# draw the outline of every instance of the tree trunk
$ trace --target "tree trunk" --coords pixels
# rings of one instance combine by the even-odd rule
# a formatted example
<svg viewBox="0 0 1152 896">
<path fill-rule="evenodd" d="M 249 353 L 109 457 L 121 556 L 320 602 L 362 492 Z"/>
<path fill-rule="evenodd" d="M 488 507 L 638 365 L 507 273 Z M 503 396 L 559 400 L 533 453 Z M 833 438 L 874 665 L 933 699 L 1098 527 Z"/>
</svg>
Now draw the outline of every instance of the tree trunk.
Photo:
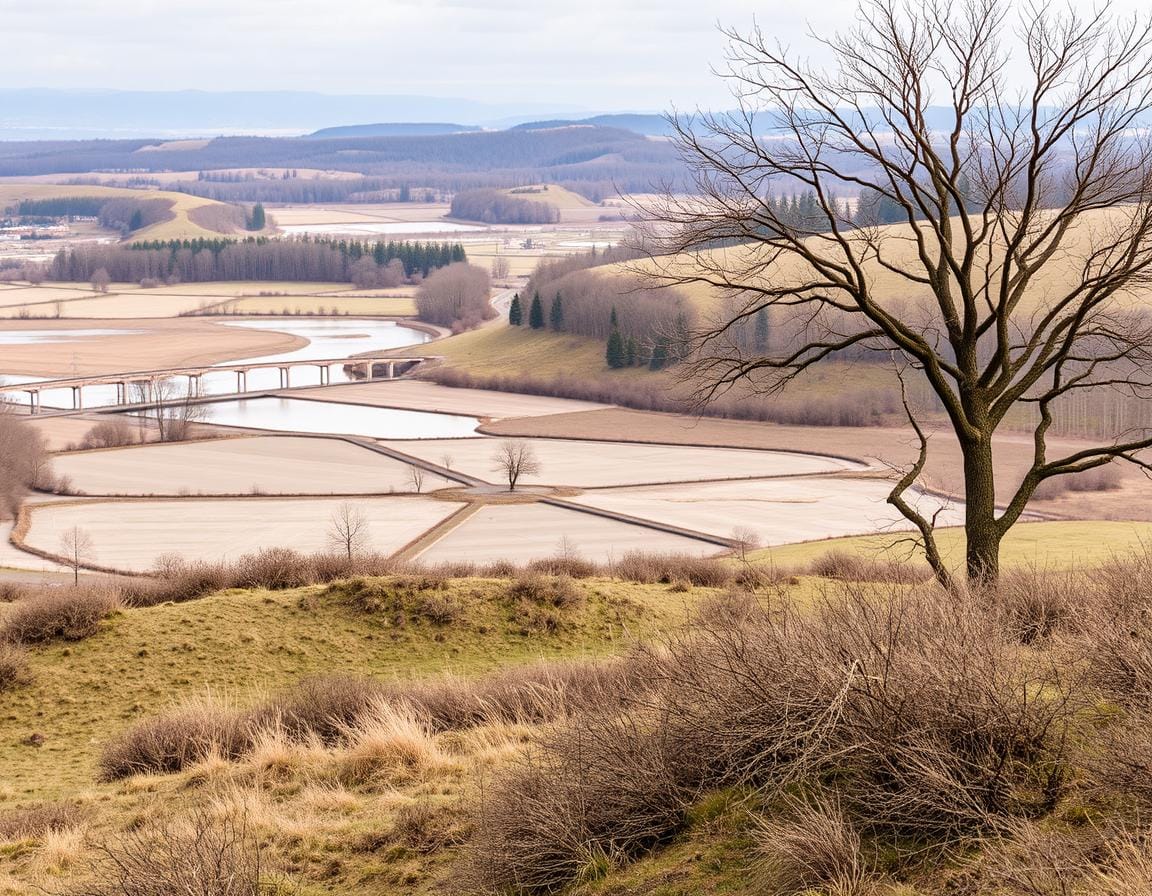
<svg viewBox="0 0 1152 896">
<path fill-rule="evenodd" d="M 979 585 L 992 585 L 998 580 L 1001 533 L 996 519 L 995 478 L 990 440 L 984 440 L 963 444 L 965 480 L 965 499 L 966 571 L 969 583 Z"/>
</svg>

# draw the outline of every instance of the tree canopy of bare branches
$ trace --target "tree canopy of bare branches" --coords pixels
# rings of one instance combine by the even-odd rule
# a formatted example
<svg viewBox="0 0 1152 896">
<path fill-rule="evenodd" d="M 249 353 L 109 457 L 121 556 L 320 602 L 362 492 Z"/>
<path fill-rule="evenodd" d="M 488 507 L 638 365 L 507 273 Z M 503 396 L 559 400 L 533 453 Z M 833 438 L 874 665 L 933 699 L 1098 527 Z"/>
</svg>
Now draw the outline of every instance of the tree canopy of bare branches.
<svg viewBox="0 0 1152 896">
<path fill-rule="evenodd" d="M 1139 452 L 1152 444 L 1149 430 L 1121 431 L 1084 450 L 1050 457 L 1047 434 L 1062 403 L 1075 395 L 1113 389 L 1144 397 L 1152 385 L 1152 320 L 1135 295 L 1152 270 L 1152 142 L 1143 129 L 1152 110 L 1152 26 L 1147 19 L 1122 20 L 1105 5 L 1087 13 L 1067 5 L 1014 4 L 1009 0 L 930 0 L 922 4 L 862 0 L 855 25 L 840 35 L 814 38 L 832 59 L 825 67 L 803 61 L 759 33 L 732 33 L 729 71 L 742 112 L 678 120 L 678 145 L 694 172 L 698 196 L 666 195 L 654 206 L 655 276 L 665 284 L 706 284 L 739 301 L 736 308 L 698 329 L 692 371 L 703 401 L 739 383 L 771 394 L 830 358 L 866 355 L 894 365 L 903 382 L 926 381 L 963 453 L 967 580 L 984 583 L 998 576 L 1000 542 L 1044 480 L 1124 460 L 1148 469 Z M 915 497 L 933 437 L 929 420 L 904 398 L 920 454 L 892 489 L 889 499 L 914 526 L 938 578 L 953 583 L 934 538 L 935 518 L 918 511 Z M 997 504 L 992 437 L 1010 415 L 1025 416 L 1035 446 L 1031 466 L 1005 503 Z M 765 307 L 779 325 L 772 350 L 748 352 L 728 336 Z M 853 195 L 886 208 L 885 226 L 853 209 Z M 771 199 L 773 192 L 806 194 L 805 212 Z"/>
<path fill-rule="evenodd" d="M 535 475 L 541 471 L 541 465 L 531 444 L 518 440 L 506 440 L 501 442 L 493 457 L 493 471 L 502 473 L 507 479 L 510 491 L 514 491 L 521 477 Z"/>
<path fill-rule="evenodd" d="M 353 555 L 366 547 L 369 540 L 369 521 L 362 509 L 350 503 L 345 502 L 338 507 L 331 517 L 328 532 L 328 539 L 332 547 L 344 552 L 348 560 L 352 559 Z"/>
</svg>

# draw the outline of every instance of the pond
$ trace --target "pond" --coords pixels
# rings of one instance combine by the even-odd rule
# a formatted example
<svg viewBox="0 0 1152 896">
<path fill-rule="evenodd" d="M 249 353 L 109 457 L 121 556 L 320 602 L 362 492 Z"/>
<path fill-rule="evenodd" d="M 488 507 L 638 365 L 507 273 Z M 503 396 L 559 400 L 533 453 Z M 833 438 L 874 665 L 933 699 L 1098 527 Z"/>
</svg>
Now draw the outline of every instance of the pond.
<svg viewBox="0 0 1152 896">
<path fill-rule="evenodd" d="M 480 437 L 476 430 L 480 421 L 474 417 L 310 400 L 272 397 L 260 397 L 207 404 L 202 422 L 230 426 L 279 431 L 357 435 L 375 438 L 406 439 L 423 439 Z"/>
</svg>

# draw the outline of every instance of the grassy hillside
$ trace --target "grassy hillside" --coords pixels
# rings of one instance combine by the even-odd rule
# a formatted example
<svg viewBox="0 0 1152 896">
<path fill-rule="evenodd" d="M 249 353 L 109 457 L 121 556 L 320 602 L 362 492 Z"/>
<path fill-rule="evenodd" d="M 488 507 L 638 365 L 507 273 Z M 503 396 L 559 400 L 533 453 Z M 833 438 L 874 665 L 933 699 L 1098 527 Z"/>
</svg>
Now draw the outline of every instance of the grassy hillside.
<svg viewBox="0 0 1152 896">
<path fill-rule="evenodd" d="M 224 203 L 180 193 L 149 189 L 142 190 L 83 185 L 0 183 L 0 206 L 9 206 L 26 199 L 44 199 L 74 197 L 92 197 L 114 199 L 125 198 L 145 200 L 162 199 L 171 201 L 174 218 L 143 229 L 131 235 L 133 240 L 164 240 L 219 236 L 223 231 L 211 229 L 193 219 L 202 214 L 205 220 L 211 220 L 211 210 L 217 208 L 224 210 L 228 208 Z"/>
<path fill-rule="evenodd" d="M 1064 570 L 1093 567 L 1142 549 L 1152 541 L 1152 523 L 1117 521 L 1077 521 L 1021 523 L 1010 530 L 1003 543 L 1002 566 L 1008 569 L 1039 569 Z M 906 534 L 885 534 L 831 539 L 762 549 L 750 555 L 757 561 L 770 562 L 784 569 L 802 569 L 834 553 L 869 561 L 892 562 L 922 562 L 922 553 L 913 549 Z M 963 565 L 965 541 L 962 528 L 949 528 L 938 531 L 937 538 L 942 553 L 948 563 L 958 569 Z"/>
</svg>

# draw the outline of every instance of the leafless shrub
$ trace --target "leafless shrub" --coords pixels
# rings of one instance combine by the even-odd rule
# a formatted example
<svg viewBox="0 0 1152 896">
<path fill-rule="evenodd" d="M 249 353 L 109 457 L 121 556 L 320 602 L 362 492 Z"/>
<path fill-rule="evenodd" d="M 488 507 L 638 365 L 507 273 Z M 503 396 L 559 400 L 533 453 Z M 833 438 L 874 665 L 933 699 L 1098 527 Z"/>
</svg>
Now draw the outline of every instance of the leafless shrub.
<svg viewBox="0 0 1152 896">
<path fill-rule="evenodd" d="M 295 687 L 272 698 L 245 713 L 249 720 L 246 725 L 250 730 L 277 729 L 284 731 L 291 739 L 302 740 L 312 735 L 329 744 L 336 742 L 375 701 L 387 695 L 387 689 L 378 681 L 367 676 L 336 674 L 307 677 L 299 682 Z"/>
<path fill-rule="evenodd" d="M 84 450 L 121 447 L 133 445 L 139 440 L 135 429 L 127 419 L 120 417 L 114 417 L 96 424 L 87 432 L 81 441 L 79 447 Z"/>
<path fill-rule="evenodd" d="M 1117 490 L 1122 487 L 1123 477 L 1117 465 L 1109 464 L 1078 473 L 1049 478 L 1040 484 L 1033 496 L 1035 500 L 1051 500 L 1059 497 L 1068 492 L 1096 492 Z"/>
<path fill-rule="evenodd" d="M 542 606 L 550 606 L 559 609 L 575 608 L 583 605 L 585 598 L 583 593 L 569 576 L 543 576 L 535 574 L 519 575 L 511 580 L 507 588 L 507 594 L 512 599 L 525 601 Z"/>
<path fill-rule="evenodd" d="M 840 549 L 832 549 L 811 562 L 807 570 L 809 574 L 827 578 L 858 582 L 910 583 L 924 580 L 932 575 L 930 570 L 913 561 L 863 557 Z"/>
<path fill-rule="evenodd" d="M 0 581 L 0 603 L 10 603 L 15 601 L 26 595 L 26 588 L 17 582 L 4 581 Z"/>
<path fill-rule="evenodd" d="M 30 679 L 27 654 L 23 648 L 8 644 L 0 644 L 0 693 L 25 683 Z"/>
<path fill-rule="evenodd" d="M 138 722 L 105 746 L 98 763 L 101 780 L 110 781 L 144 773 L 173 773 L 214 755 L 226 758 L 237 758 L 250 748 L 253 732 L 249 719 L 224 707 L 205 701 L 198 701 Z"/>
<path fill-rule="evenodd" d="M 461 262 L 434 271 L 424 280 L 416 294 L 415 301 L 419 318 L 424 321 L 460 330 L 470 329 L 496 316 L 496 311 L 490 306 L 490 279 L 486 270 Z"/>
<path fill-rule="evenodd" d="M 496 778 L 475 819 L 475 834 L 465 856 L 462 873 L 467 883 L 484 892 L 552 893 L 575 881 L 591 882 L 616 866 L 665 841 L 683 825 L 684 807 L 696 791 L 693 771 L 675 755 L 675 747 L 642 719 L 609 713 L 594 713 L 552 731 L 516 765 Z"/>
<path fill-rule="evenodd" d="M 97 633 L 101 621 L 121 607 L 119 595 L 114 589 L 105 587 L 43 590 L 14 603 L 0 625 L 0 640 L 16 644 L 33 644 L 56 640 L 77 641 Z"/>
<path fill-rule="evenodd" d="M 242 818 L 218 817 L 198 808 L 189 816 L 177 821 L 149 823 L 134 829 L 116 839 L 94 845 L 102 857 L 93 882 L 78 891 L 78 896 L 169 896 L 176 893 L 194 893 L 200 896 L 257 896 L 266 891 L 261 878 L 263 866 L 261 845 Z"/>
<path fill-rule="evenodd" d="M 30 488 L 49 487 L 53 484 L 46 440 L 39 431 L 22 423 L 9 404 L 0 400 L 0 517 L 14 518 Z"/>
<path fill-rule="evenodd" d="M 873 887 L 870 873 L 863 856 L 861 835 L 836 800 L 821 796 L 811 803 L 790 800 L 779 816 L 760 821 L 755 836 L 769 892 L 785 894 L 812 892 L 833 893 L 839 896 L 854 896 L 871 892 Z"/>
<path fill-rule="evenodd" d="M 543 739 L 528 761 L 494 786 L 478 816 L 475 853 L 468 866 L 484 887 L 546 892 L 587 874 L 598 863 L 613 864 L 668 837 L 682 823 L 685 801 L 710 788 L 750 785 L 769 795 L 822 787 L 845 815 L 913 851 L 955 848 L 1017 819 L 1043 816 L 1052 810 L 1068 787 L 1072 762 L 1069 743 L 1084 703 L 1082 684 L 1056 651 L 1027 653 L 1003 626 L 1000 609 L 980 595 L 946 593 L 932 584 L 919 587 L 837 584 L 803 607 L 782 598 L 733 597 L 697 620 L 691 631 L 646 654 L 647 695 L 637 699 L 626 688 Z"/>
<path fill-rule="evenodd" d="M 566 576 L 576 579 L 591 578 L 603 574 L 603 570 L 598 565 L 579 556 L 572 552 L 557 553 L 550 557 L 536 559 L 527 563 L 525 568 L 530 572 L 541 573 L 552 576 Z M 513 564 L 509 563 L 500 568 L 506 571 L 499 576 L 510 578 L 516 574 L 516 568 Z M 495 571 L 495 564 L 491 569 Z"/>
<path fill-rule="evenodd" d="M 675 554 L 656 554 L 640 552 L 627 552 L 613 567 L 614 574 L 624 580 L 647 584 L 661 583 L 666 585 L 678 580 L 702 587 L 724 587 L 733 581 L 736 575 L 736 568 L 722 560 Z"/>
<path fill-rule="evenodd" d="M 58 802 L 40 804 L 26 808 L 9 810 L 0 814 L 0 841 L 10 841 L 40 838 L 50 832 L 57 832 L 76 827 L 82 821 L 86 814 L 82 807 L 72 803 Z"/>
<path fill-rule="evenodd" d="M 394 841 L 418 853 L 425 854 L 434 852 L 448 846 L 460 843 L 464 837 L 459 811 L 450 807 L 433 805 L 426 799 L 401 807 L 396 813 L 390 837 Z"/>
</svg>

